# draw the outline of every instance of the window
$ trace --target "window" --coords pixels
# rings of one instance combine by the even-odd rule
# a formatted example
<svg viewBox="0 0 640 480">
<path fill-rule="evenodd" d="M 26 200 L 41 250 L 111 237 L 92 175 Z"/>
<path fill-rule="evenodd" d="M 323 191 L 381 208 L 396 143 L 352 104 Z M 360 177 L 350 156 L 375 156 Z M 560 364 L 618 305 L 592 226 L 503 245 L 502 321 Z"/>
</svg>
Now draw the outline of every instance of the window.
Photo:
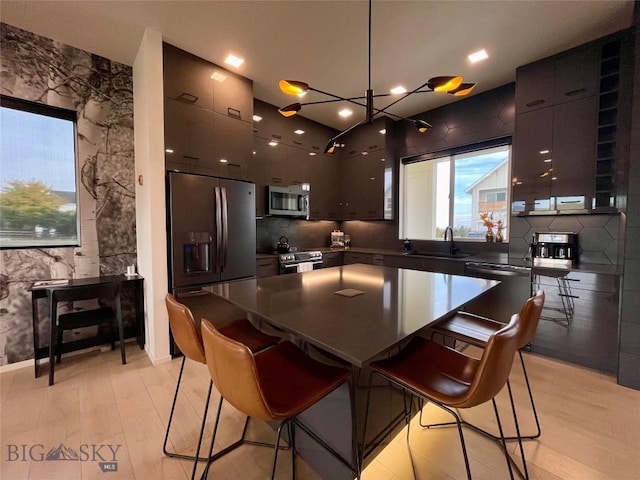
<svg viewBox="0 0 640 480">
<path fill-rule="evenodd" d="M 25 101 L 0 95 L 0 248 L 78 246 L 78 226 L 76 168 L 76 112 Z"/>
<path fill-rule="evenodd" d="M 399 237 L 420 240 L 431 240 L 442 239 L 447 226 L 452 226 L 455 239 L 483 239 L 486 231 L 481 215 L 486 213 L 495 225 L 500 221 L 506 226 L 508 217 L 509 169 L 510 145 L 504 145 L 433 157 L 404 160 L 401 169 L 400 204 L 400 226 Z M 506 238 L 506 229 L 502 234 Z"/>
</svg>

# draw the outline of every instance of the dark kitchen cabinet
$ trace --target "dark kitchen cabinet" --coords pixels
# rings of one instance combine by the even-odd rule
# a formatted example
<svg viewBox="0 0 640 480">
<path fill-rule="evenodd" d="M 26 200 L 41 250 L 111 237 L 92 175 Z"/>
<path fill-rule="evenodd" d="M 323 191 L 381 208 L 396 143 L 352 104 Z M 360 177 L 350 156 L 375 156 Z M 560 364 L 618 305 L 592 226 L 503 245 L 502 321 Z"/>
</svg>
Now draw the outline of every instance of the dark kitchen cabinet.
<svg viewBox="0 0 640 480">
<path fill-rule="evenodd" d="M 314 220 L 338 220 L 340 216 L 339 199 L 340 201 L 340 191 L 337 187 L 340 183 L 340 175 L 341 159 L 332 155 L 324 154 L 317 154 L 309 157 L 310 208 L 310 218 Z"/>
<path fill-rule="evenodd" d="M 253 136 L 252 125 L 229 116 L 214 113 L 213 121 L 214 167 L 219 176 L 230 178 L 244 179 L 248 179 L 247 165 L 252 154 L 251 148 Z"/>
<path fill-rule="evenodd" d="M 211 169 L 214 149 L 213 130 L 213 112 L 202 108 L 192 106 L 170 98 L 165 98 L 165 159 L 167 168 L 198 173 L 213 173 Z"/>
<path fill-rule="evenodd" d="M 595 47 L 591 47 L 560 58 L 554 62 L 553 100 L 555 105 L 597 95 L 598 90 L 599 48 Z"/>
<path fill-rule="evenodd" d="M 163 68 L 164 96 L 190 105 L 213 110 L 213 88 L 211 76 L 214 70 L 214 65 L 196 56 L 165 43 L 163 47 Z"/>
<path fill-rule="evenodd" d="M 564 103 L 554 106 L 553 113 L 553 140 L 552 161 L 553 171 L 551 177 L 551 195 L 557 198 L 557 202 L 565 201 L 561 197 L 569 197 L 584 196 L 586 204 L 590 205 L 594 193 L 595 157 L 597 114 L 597 96 L 590 96 L 574 101 Z M 556 208 L 563 208 L 559 203 Z"/>
<path fill-rule="evenodd" d="M 556 58 L 542 61 L 520 67 L 516 71 L 516 113 L 522 113 L 595 95 L 598 88 L 598 58 L 599 50 L 596 46 L 585 49 L 581 49 Z"/>
<path fill-rule="evenodd" d="M 266 140 L 266 153 L 265 157 L 266 161 L 266 181 L 268 185 L 283 186 L 288 186 L 291 181 L 290 172 L 288 168 L 288 163 L 287 159 L 289 146 L 283 143 L 279 143 L 271 140 Z"/>
<path fill-rule="evenodd" d="M 378 255 L 365 253 L 354 252 L 348 251 L 344 251 L 343 262 L 344 260 L 344 265 L 359 263 L 370 264 L 384 265 L 384 259 L 382 255 Z"/>
<path fill-rule="evenodd" d="M 309 151 L 295 146 L 288 146 L 287 151 L 287 167 L 289 174 L 290 181 L 289 185 L 294 185 L 302 188 L 302 186 L 310 183 L 309 170 L 310 165 L 309 156 Z"/>
<path fill-rule="evenodd" d="M 266 152 L 268 147 L 266 139 L 253 136 L 253 148 L 247 166 L 247 179 L 255 184 L 256 198 L 256 217 L 262 217 L 267 213 L 266 192 Z"/>
<path fill-rule="evenodd" d="M 239 120 L 252 124 L 253 120 L 253 90 L 252 81 L 243 77 L 238 76 L 228 71 L 219 72 L 226 77 L 223 81 L 213 81 L 213 110 L 222 115 L 227 115 Z"/>
<path fill-rule="evenodd" d="M 390 129 L 392 121 L 384 116 L 370 124 L 363 125 L 346 135 L 343 140 L 345 146 L 342 150 L 341 187 L 340 200 L 343 220 L 381 220 L 385 218 L 385 169 L 392 156 L 391 150 L 386 141 L 386 135 L 381 130 Z"/>
<path fill-rule="evenodd" d="M 263 278 L 278 275 L 279 273 L 279 265 L 277 255 L 272 258 L 256 258 L 256 278 Z"/>
<path fill-rule="evenodd" d="M 535 335 L 531 342 L 531 351 L 609 373 L 616 373 L 617 369 L 619 276 L 570 271 L 566 276 L 570 291 L 560 290 L 559 285 L 563 278 L 542 270 L 534 271 L 534 288 L 542 288 L 545 292 L 545 307 Z M 563 300 L 573 302 L 573 311 L 567 323 L 564 312 Z"/>
<path fill-rule="evenodd" d="M 527 212 L 538 210 L 548 210 L 551 185 L 551 163 L 553 156 L 552 152 L 553 132 L 553 107 L 529 111 L 516 117 L 513 145 L 512 176 L 512 191 L 513 213 Z"/>
<path fill-rule="evenodd" d="M 323 259 L 322 268 L 326 268 L 338 266 L 343 266 L 343 251 L 334 251 L 332 252 L 323 252 Z"/>
<path fill-rule="evenodd" d="M 165 168 L 229 178 L 247 179 L 250 174 L 248 167 L 251 155 L 253 102 L 251 81 L 170 45 L 163 43 L 163 62 L 165 137 Z"/>
</svg>

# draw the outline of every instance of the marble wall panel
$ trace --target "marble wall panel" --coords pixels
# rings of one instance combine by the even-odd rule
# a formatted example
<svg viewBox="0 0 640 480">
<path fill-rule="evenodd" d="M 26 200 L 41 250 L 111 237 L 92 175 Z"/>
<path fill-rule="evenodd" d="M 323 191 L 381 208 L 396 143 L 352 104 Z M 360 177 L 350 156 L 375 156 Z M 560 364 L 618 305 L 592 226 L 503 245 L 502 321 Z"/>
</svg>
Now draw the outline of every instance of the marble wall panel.
<svg viewBox="0 0 640 480">
<path fill-rule="evenodd" d="M 33 358 L 30 294 L 27 290 L 33 281 L 50 278 L 70 278 L 124 273 L 126 265 L 136 262 L 132 71 L 130 67 L 0 22 L 0 64 L 1 72 L 0 93 L 14 97 L 77 111 L 77 141 L 79 168 L 79 203 L 81 223 L 81 246 L 74 248 L 3 250 L 0 254 L 0 365 Z M 49 318 L 43 312 L 38 320 L 41 336 L 48 334 Z M 123 304 L 127 324 L 132 321 L 132 302 L 125 298 Z M 73 332 L 73 339 L 94 335 L 95 331 Z"/>
</svg>

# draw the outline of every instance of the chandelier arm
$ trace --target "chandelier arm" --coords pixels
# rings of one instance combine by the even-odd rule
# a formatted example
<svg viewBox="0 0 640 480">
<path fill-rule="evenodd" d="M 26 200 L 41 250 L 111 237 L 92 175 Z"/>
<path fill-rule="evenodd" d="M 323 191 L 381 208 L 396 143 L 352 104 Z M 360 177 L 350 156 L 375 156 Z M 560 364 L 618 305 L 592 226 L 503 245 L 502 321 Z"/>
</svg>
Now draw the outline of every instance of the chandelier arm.
<svg viewBox="0 0 640 480">
<path fill-rule="evenodd" d="M 421 89 L 427 86 L 429 82 L 425 82 L 425 83 L 421 85 L 413 90 L 404 94 L 404 95 L 393 102 L 389 104 L 381 110 L 379 111 L 383 113 L 388 113 L 387 110 L 388 109 L 409 96 L 415 93 L 424 93 L 429 92 L 426 90 L 421 92 Z"/>
</svg>

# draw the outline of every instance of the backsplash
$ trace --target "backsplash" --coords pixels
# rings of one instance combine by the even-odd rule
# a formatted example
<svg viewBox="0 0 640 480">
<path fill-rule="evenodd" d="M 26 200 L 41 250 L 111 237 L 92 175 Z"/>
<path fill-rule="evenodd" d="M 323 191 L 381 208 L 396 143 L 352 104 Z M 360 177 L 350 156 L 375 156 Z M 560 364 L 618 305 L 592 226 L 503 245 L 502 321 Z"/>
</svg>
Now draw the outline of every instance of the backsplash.
<svg viewBox="0 0 640 480">
<path fill-rule="evenodd" d="M 286 236 L 291 247 L 297 247 L 299 250 L 326 247 L 330 245 L 330 232 L 340 228 L 340 222 L 328 221 L 312 221 L 275 217 L 267 217 L 256 220 L 256 251 L 259 253 L 271 253 L 275 251 L 280 237 Z"/>
<path fill-rule="evenodd" d="M 579 262 L 596 264 L 615 265 L 622 264 L 619 260 L 620 222 L 620 215 L 590 215 L 529 216 L 525 217 L 511 216 L 509 247 L 509 257 L 522 258 L 526 255 L 534 233 L 554 231 L 561 232 L 573 232 L 578 234 Z"/>
</svg>

